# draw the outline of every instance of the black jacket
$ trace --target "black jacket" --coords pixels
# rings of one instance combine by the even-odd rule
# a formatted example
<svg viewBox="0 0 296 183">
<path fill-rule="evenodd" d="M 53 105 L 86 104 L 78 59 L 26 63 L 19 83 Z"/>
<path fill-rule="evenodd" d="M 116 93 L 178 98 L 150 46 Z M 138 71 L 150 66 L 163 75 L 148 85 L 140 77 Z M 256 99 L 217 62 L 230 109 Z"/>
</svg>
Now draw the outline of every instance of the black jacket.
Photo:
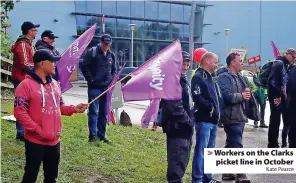
<svg viewBox="0 0 296 183">
<path fill-rule="evenodd" d="M 287 91 L 287 104 L 288 108 L 291 108 L 295 110 L 296 106 L 296 64 L 292 65 L 288 68 L 288 74 Z"/>
<path fill-rule="evenodd" d="M 273 101 L 273 99 L 277 98 L 282 97 L 286 94 L 284 90 L 285 86 L 286 88 L 287 80 L 287 68 L 289 64 L 289 61 L 283 56 L 281 56 L 277 58 L 277 60 L 281 60 L 283 62 L 277 62 L 273 63 L 271 69 L 270 74 L 268 80 L 268 96 L 269 100 Z"/>
<path fill-rule="evenodd" d="M 217 83 L 217 79 L 213 77 L 212 76 L 212 75 L 203 69 L 199 69 L 195 75 L 192 79 L 191 84 L 191 92 L 194 103 L 194 112 L 195 122 L 209 122 L 215 124 L 217 124 L 220 119 L 220 114 L 223 107 L 222 100 L 222 95 L 221 97 L 220 89 Z"/>
<path fill-rule="evenodd" d="M 188 83 L 186 78 L 182 77 L 180 81 L 180 82 L 182 89 L 182 99 L 180 100 L 162 100 L 162 124 L 163 132 L 167 134 L 168 137 L 184 138 L 189 139 L 192 137 L 193 133 L 193 122 L 191 118 L 191 109 L 189 87 L 189 83 Z"/>
<path fill-rule="evenodd" d="M 99 44 L 97 47 L 93 47 L 88 50 L 85 55 L 82 62 L 80 64 L 81 71 L 85 78 L 88 83 L 88 87 L 90 88 L 105 89 L 110 84 L 116 73 L 117 66 L 114 53 L 112 53 L 109 49 L 106 54 L 107 55 L 105 55 L 100 46 Z M 95 54 L 93 58 L 93 52 L 95 49 Z"/>
<path fill-rule="evenodd" d="M 54 56 L 61 56 L 58 50 L 55 49 L 55 47 L 48 44 L 42 40 L 38 40 L 35 45 L 36 49 L 38 50 L 42 49 L 46 49 L 50 51 L 51 51 Z M 59 76 L 58 71 L 56 66 L 55 70 L 55 74 L 51 77 L 57 81 L 59 81 Z"/>
</svg>

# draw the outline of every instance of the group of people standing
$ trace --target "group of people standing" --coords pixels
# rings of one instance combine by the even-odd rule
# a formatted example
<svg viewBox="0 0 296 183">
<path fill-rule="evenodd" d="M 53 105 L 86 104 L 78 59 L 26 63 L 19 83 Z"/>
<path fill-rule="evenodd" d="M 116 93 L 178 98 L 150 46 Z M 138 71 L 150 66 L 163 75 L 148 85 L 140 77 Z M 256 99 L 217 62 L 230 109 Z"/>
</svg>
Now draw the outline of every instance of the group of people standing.
<svg viewBox="0 0 296 183">
<path fill-rule="evenodd" d="M 193 137 L 195 127 L 196 139 L 192 168 L 192 183 L 218 183 L 222 181 L 213 179 L 211 174 L 204 174 L 204 148 L 215 148 L 218 124 L 223 124 L 226 135 L 226 148 L 243 148 L 243 134 L 245 125 L 248 121 L 248 117 L 245 112 L 252 95 L 247 79 L 240 74 L 244 65 L 238 53 L 231 53 L 226 57 L 227 70 L 217 76 L 215 72 L 218 67 L 218 58 L 216 54 L 209 52 L 205 53 L 201 59 L 200 66 L 193 77 L 190 84 L 185 76 L 191 65 L 191 57 L 188 52 L 182 51 L 183 63 L 180 84 L 182 88 L 182 100 L 161 100 L 162 115 L 161 120 L 163 130 L 167 137 L 167 158 L 168 162 L 167 179 L 169 183 L 178 183 L 182 181 L 189 160 Z M 17 131 L 16 139 L 25 140 L 26 159 L 25 172 L 22 183 L 30 183 L 36 181 L 41 163 L 43 161 L 44 173 L 44 182 L 56 182 L 60 157 L 61 115 L 70 115 L 83 112 L 89 107 L 88 115 L 89 137 L 89 142 L 102 141 L 108 144 L 112 143 L 106 138 L 107 110 L 106 94 L 90 105 L 82 104 L 75 106 L 66 106 L 62 99 L 58 81 L 59 77 L 54 63 L 60 59 L 60 54 L 54 47 L 54 43 L 57 36 L 50 30 L 44 31 L 35 46 L 32 42 L 36 37 L 39 25 L 26 21 L 21 26 L 22 34 L 12 47 L 13 57 L 12 79 L 15 87 L 15 103 L 14 114 L 17 120 L 16 127 Z M 279 148 L 278 142 L 280 119 L 282 113 L 286 131 L 290 129 L 289 138 L 289 147 L 296 147 L 296 124 L 293 118 L 293 110 L 296 106 L 296 68 L 293 64 L 296 57 L 296 49 L 287 49 L 284 55 L 277 59 L 282 60 L 273 64 L 269 78 L 268 97 L 271 109 L 271 113 L 268 136 L 268 147 Z M 112 40 L 109 34 L 101 35 L 100 44 L 87 50 L 83 61 L 80 65 L 83 74 L 88 84 L 88 100 L 91 101 L 105 90 L 116 74 L 117 66 L 115 56 L 110 50 Z M 222 180 L 234 180 L 238 183 L 247 183 L 251 182 L 244 173 L 236 174 L 222 174 Z M 288 143 L 283 143 L 281 147 L 286 147 Z"/>
<path fill-rule="evenodd" d="M 186 73 L 189 69 L 191 57 L 188 52 L 183 52 L 183 62 L 182 75 L 180 81 L 182 88 L 182 100 L 161 100 L 161 125 L 167 137 L 167 158 L 168 162 L 167 175 L 167 181 L 170 183 L 177 183 L 181 182 L 187 167 L 189 160 L 192 143 L 192 138 L 195 127 L 196 137 L 196 142 L 192 165 L 192 183 L 217 183 L 222 182 L 213 178 L 211 174 L 204 174 L 204 148 L 215 148 L 216 142 L 218 123 L 222 123 L 226 134 L 226 143 L 225 148 L 243 148 L 243 135 L 244 129 L 249 117 L 247 111 L 249 107 L 254 107 L 252 104 L 256 98 L 250 89 L 250 85 L 248 79 L 240 74 L 243 68 L 243 61 L 238 53 L 231 53 L 227 56 L 226 61 L 227 66 L 225 70 L 217 75 L 218 63 L 218 58 L 216 54 L 209 52 L 205 53 L 201 59 L 200 66 L 197 70 L 192 79 L 191 84 L 186 80 Z M 283 136 L 290 130 L 289 137 L 289 147 L 293 148 L 296 144 L 296 131 L 295 114 L 293 120 L 293 110 L 296 105 L 296 68 L 294 63 L 296 58 L 296 49 L 288 48 L 284 55 L 277 58 L 277 62 L 273 63 L 268 79 L 268 99 L 270 104 L 271 112 L 268 134 L 268 147 L 273 148 L 279 147 L 278 143 L 279 127 L 281 121 L 280 116 L 283 112 L 284 125 Z M 249 183 L 251 182 L 243 172 L 236 174 L 222 174 L 222 180 L 234 180 L 238 183 Z M 264 113 L 265 107 L 261 107 L 261 120 L 260 127 L 264 128 L 268 127 L 264 121 Z M 287 142 L 283 139 L 282 147 L 287 147 Z M 265 100 L 260 103 L 264 104 Z M 194 104 L 191 103 L 191 98 Z"/>
</svg>

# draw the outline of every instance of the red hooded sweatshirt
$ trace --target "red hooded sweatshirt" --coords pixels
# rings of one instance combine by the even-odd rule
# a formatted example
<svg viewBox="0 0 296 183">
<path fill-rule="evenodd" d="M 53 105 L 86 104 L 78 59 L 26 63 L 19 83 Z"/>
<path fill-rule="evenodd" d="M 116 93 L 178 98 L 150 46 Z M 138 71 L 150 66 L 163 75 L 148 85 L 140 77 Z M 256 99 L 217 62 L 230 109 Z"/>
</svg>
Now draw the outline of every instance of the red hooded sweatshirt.
<svg viewBox="0 0 296 183">
<path fill-rule="evenodd" d="M 24 137 L 27 140 L 34 143 L 44 145 L 56 145 L 60 140 L 61 132 L 62 130 L 61 115 L 65 115 L 70 116 L 75 112 L 74 106 L 66 106 L 63 101 L 61 95 L 61 91 L 59 86 L 57 82 L 49 77 L 47 77 L 47 83 L 44 84 L 41 78 L 33 71 L 29 71 L 27 76 L 20 84 L 16 89 L 15 94 L 14 115 L 18 122 L 24 127 L 25 131 Z"/>
<path fill-rule="evenodd" d="M 28 69 L 33 67 L 33 56 L 36 50 L 35 46 L 33 45 L 31 40 L 29 40 L 26 36 L 22 35 L 23 36 L 20 36 L 12 47 L 11 50 L 12 51 L 14 55 L 13 56 L 12 76 L 12 80 L 15 81 L 20 82 L 25 79 L 26 74 L 28 70 Z"/>
</svg>

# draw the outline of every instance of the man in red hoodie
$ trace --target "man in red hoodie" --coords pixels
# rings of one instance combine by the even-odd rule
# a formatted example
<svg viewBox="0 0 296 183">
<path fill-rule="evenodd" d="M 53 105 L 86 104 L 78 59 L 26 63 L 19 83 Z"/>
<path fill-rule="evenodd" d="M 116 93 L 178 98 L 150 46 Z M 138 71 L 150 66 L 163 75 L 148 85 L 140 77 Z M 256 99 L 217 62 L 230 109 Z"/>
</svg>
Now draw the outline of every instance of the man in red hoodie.
<svg viewBox="0 0 296 183">
<path fill-rule="evenodd" d="M 18 86 L 21 81 L 23 81 L 27 72 L 30 67 L 33 67 L 33 55 L 36 50 L 32 42 L 35 38 L 38 32 L 37 28 L 41 25 L 37 24 L 33 24 L 32 22 L 26 21 L 21 25 L 22 34 L 17 40 L 11 49 L 14 55 L 13 57 L 12 76 L 12 80 L 15 88 Z M 16 123 L 16 131 L 17 129 L 16 139 L 24 140 L 24 130 L 22 126 L 17 122 Z"/>
<path fill-rule="evenodd" d="M 15 96 L 15 106 L 14 111 L 16 118 L 25 130 L 24 136 L 25 140 L 26 161 L 25 170 L 22 183 L 32 183 L 36 181 L 38 174 L 41 162 L 43 162 L 44 178 L 44 182 L 49 183 L 55 183 L 58 176 L 58 168 L 60 157 L 60 139 L 62 128 L 61 115 L 66 115 L 70 116 L 74 113 L 81 113 L 85 111 L 88 106 L 87 104 L 80 104 L 76 106 L 66 106 L 63 101 L 61 95 L 61 91 L 58 83 L 50 77 L 55 73 L 55 63 L 53 63 L 61 58 L 59 57 L 55 57 L 49 50 L 42 49 L 35 52 L 33 59 L 34 61 L 34 70 L 29 70 L 27 76 L 19 85 L 16 89 Z"/>
</svg>

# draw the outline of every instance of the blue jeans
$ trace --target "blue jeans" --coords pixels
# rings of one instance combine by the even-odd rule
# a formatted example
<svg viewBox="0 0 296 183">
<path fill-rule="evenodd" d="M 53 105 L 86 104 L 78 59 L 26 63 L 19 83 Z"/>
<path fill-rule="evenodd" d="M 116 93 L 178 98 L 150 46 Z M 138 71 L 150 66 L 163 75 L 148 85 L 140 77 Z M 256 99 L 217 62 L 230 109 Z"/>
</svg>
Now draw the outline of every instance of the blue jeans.
<svg viewBox="0 0 296 183">
<path fill-rule="evenodd" d="M 107 122 L 107 94 L 105 94 L 95 101 L 89 106 L 88 113 L 88 122 L 89 132 L 89 136 L 92 137 L 96 136 L 103 140 L 104 139 L 105 139 L 106 126 Z M 88 99 L 89 103 L 91 101 L 103 92 L 105 90 L 98 89 L 88 88 Z"/>
<path fill-rule="evenodd" d="M 16 120 L 16 130 L 17 132 L 16 137 L 23 137 L 24 135 L 24 129 L 22 125 L 18 122 Z M 19 82 L 13 82 L 14 88 L 15 90 L 16 88 L 20 83 L 21 82 Z"/>
<path fill-rule="evenodd" d="M 204 148 L 214 148 L 216 143 L 217 130 L 218 126 L 219 125 L 207 122 L 197 122 L 199 123 L 195 123 L 196 135 L 196 144 L 195 148 L 194 153 L 192 168 L 192 183 L 197 183 L 210 181 L 212 178 L 212 174 L 204 174 Z"/>
</svg>

